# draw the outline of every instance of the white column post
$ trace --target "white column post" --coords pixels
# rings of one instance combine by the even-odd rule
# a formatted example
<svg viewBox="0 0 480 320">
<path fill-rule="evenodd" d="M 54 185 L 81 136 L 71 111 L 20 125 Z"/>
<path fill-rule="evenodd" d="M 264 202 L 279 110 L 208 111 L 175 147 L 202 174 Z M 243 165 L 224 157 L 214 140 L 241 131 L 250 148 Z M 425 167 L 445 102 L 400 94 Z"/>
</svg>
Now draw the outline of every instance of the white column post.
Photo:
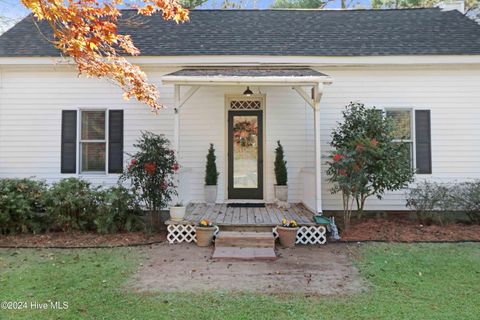
<svg viewBox="0 0 480 320">
<path fill-rule="evenodd" d="M 179 140 L 180 118 L 180 86 L 176 84 L 174 86 L 174 138 L 173 145 L 176 157 L 178 162 L 180 163 L 179 154 Z M 178 195 L 171 200 L 175 202 L 178 202 L 181 196 L 180 175 L 178 171 L 175 178 L 177 187 Z"/>
<path fill-rule="evenodd" d="M 180 118 L 180 89 L 179 85 L 175 84 L 174 87 L 174 144 L 174 148 L 178 159 L 179 153 L 179 140 Z"/>
<path fill-rule="evenodd" d="M 314 137 L 315 159 L 315 205 L 316 213 L 322 214 L 322 207 L 321 168 L 321 155 L 320 132 L 320 107 L 319 105 L 321 96 L 323 89 L 323 84 L 319 84 L 314 87 L 314 106 L 313 110 L 314 114 Z"/>
</svg>

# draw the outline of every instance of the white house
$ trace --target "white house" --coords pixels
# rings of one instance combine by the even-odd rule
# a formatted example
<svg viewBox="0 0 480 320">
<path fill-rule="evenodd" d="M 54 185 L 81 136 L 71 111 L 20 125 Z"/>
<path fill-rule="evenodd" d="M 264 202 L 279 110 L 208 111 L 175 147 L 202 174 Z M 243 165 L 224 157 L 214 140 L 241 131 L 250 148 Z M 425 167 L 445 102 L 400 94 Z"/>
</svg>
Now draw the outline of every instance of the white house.
<svg viewBox="0 0 480 320">
<path fill-rule="evenodd" d="M 248 200 L 272 202 L 274 198 L 273 160 L 277 139 L 283 143 L 288 163 L 289 199 L 292 203 L 303 202 L 311 211 L 339 210 L 343 207 L 339 195 L 332 195 L 325 174 L 331 131 L 341 118 L 341 112 L 350 101 L 358 101 L 387 110 L 388 114 L 409 124 L 413 166 L 417 168 L 416 180 L 458 181 L 480 177 L 480 26 L 457 11 L 434 9 L 325 11 L 319 10 L 191 10 L 190 22 L 178 25 L 163 21 L 161 16 L 146 17 L 136 26 L 122 25 L 121 31 L 132 35 L 142 54 L 130 60 L 142 66 L 151 81 L 159 86 L 162 101 L 168 108 L 156 114 L 140 103 L 122 100 L 120 90 L 105 81 L 78 77 L 74 66 L 59 57 L 58 53 L 39 32 L 29 16 L 0 37 L 0 177 L 37 177 L 51 182 L 65 177 L 78 176 L 103 185 L 114 184 L 142 129 L 165 134 L 177 150 L 181 167 L 180 196 L 183 201 L 200 202 L 204 200 L 205 157 L 210 143 L 216 146 L 218 168 L 220 172 L 217 202 Z M 405 191 L 387 194 L 383 200 L 370 199 L 365 207 L 370 210 L 405 210 Z M 247 152 L 236 154 L 232 141 L 240 136 L 255 140 Z M 40 29 L 48 35 L 48 26 L 40 23 Z M 128 17 L 136 12 L 126 10 L 122 13 Z"/>
</svg>

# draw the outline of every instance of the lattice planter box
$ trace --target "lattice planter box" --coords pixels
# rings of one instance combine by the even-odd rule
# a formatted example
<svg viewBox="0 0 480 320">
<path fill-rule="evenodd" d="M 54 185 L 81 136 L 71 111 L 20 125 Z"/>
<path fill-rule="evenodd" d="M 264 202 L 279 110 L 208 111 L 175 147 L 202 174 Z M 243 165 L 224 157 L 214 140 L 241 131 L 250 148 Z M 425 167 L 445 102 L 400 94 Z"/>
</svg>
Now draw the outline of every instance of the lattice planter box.
<svg viewBox="0 0 480 320">
<path fill-rule="evenodd" d="M 323 226 L 301 226 L 297 232 L 296 239 L 296 244 L 325 244 L 327 239 L 326 236 L 326 228 Z M 170 244 L 186 242 L 188 243 L 192 242 L 196 242 L 195 229 L 195 225 L 181 224 L 170 224 L 167 228 L 168 231 L 167 240 Z M 272 231 L 276 240 L 279 237 L 275 226 Z M 219 232 L 218 226 L 215 226 L 214 239 Z"/>
<path fill-rule="evenodd" d="M 167 240 L 170 244 L 186 242 L 188 243 L 192 242 L 196 242 L 195 226 L 186 224 L 187 225 L 179 224 L 171 224 L 167 226 L 168 235 L 167 233 Z M 218 226 L 215 226 L 214 237 L 215 238 L 219 231 Z"/>
<path fill-rule="evenodd" d="M 297 232 L 296 239 L 296 244 L 325 244 L 327 239 L 326 236 L 326 228 L 323 226 L 301 226 Z M 277 228 L 273 228 L 273 233 L 276 240 L 278 237 Z"/>
</svg>

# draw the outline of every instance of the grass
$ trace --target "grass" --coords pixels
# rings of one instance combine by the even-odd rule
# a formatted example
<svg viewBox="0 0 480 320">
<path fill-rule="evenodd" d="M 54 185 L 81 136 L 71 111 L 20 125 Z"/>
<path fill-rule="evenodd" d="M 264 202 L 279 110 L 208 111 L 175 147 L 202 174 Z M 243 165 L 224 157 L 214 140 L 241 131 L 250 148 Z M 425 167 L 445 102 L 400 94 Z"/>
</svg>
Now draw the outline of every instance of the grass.
<svg viewBox="0 0 480 320">
<path fill-rule="evenodd" d="M 200 295 L 195 293 L 183 294 L 142 294 L 129 291 L 125 285 L 135 270 L 145 261 L 146 253 L 143 249 L 53 250 L 0 250 L 0 301 L 68 301 L 68 310 L 0 310 L 0 319 L 477 319 L 480 312 L 480 244 L 369 244 L 358 247 L 352 246 L 356 263 L 362 274 L 370 284 L 370 290 L 366 293 L 344 297 L 307 297 L 299 295 L 279 296 L 240 293 L 236 294 L 214 293 Z"/>
</svg>

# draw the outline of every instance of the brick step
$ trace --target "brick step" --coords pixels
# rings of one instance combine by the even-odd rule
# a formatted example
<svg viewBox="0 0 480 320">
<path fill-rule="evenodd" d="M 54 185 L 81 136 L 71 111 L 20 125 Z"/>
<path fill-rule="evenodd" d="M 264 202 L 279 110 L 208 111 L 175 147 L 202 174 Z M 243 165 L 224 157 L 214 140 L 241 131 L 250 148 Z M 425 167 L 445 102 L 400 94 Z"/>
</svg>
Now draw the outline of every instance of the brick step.
<svg viewBox="0 0 480 320">
<path fill-rule="evenodd" d="M 274 260 L 277 258 L 273 247 L 269 248 L 249 247 L 220 247 L 216 245 L 214 251 L 212 258 L 217 259 L 226 259 L 249 260 Z"/>
<path fill-rule="evenodd" d="M 227 231 L 221 231 L 218 235 L 215 241 L 215 246 L 220 247 L 228 247 L 251 248 L 275 248 L 275 240 L 273 236 L 272 232 L 249 232 Z"/>
</svg>

